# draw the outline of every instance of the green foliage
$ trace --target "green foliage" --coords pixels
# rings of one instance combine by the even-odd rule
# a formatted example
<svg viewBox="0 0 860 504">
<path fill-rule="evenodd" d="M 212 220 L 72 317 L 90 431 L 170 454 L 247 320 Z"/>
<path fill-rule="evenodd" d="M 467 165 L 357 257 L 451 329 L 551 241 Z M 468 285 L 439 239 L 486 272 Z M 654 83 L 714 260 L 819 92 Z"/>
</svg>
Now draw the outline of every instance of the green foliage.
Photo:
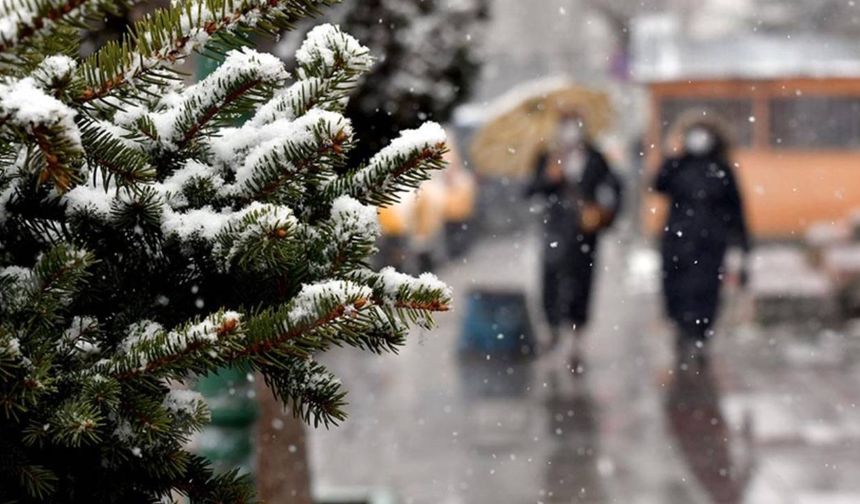
<svg viewBox="0 0 860 504">
<path fill-rule="evenodd" d="M 415 279 L 388 269 L 376 273 L 367 266 L 379 233 L 375 206 L 396 201 L 398 191 L 415 186 L 441 166 L 446 144 L 440 126 L 429 124 L 408 132 L 364 163 L 351 163 L 356 131 L 343 114 L 353 88 L 372 64 L 367 49 L 335 27 L 323 26 L 310 32 L 291 75 L 279 60 L 246 47 L 251 34 L 279 32 L 330 2 L 326 0 L 185 0 L 138 22 L 121 42 L 109 43 L 83 61 L 78 56 L 78 30 L 112 9 L 112 3 L 89 0 L 9 0 L 0 6 L 0 17 L 15 19 L 0 36 L 0 317 L 0 503 L 165 502 L 180 496 L 202 503 L 253 502 L 247 479 L 234 472 L 214 475 L 207 461 L 188 452 L 188 443 L 209 419 L 207 403 L 187 386 L 226 365 L 261 374 L 273 393 L 306 422 L 331 427 L 346 418 L 346 390 L 314 356 L 337 345 L 378 353 L 397 351 L 413 326 L 432 328 L 432 313 L 449 309 L 449 289 L 430 274 Z M 174 65 L 195 51 L 225 60 L 207 79 L 187 86 Z"/>
</svg>

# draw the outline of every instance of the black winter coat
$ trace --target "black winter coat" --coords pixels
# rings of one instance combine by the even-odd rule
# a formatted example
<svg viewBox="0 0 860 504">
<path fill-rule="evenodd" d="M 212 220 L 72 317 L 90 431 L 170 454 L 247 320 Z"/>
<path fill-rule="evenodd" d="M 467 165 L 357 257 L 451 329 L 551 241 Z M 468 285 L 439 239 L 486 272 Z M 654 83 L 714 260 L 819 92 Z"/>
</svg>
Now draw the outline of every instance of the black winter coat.
<svg viewBox="0 0 860 504">
<path fill-rule="evenodd" d="M 669 213 L 662 240 L 663 278 L 665 303 L 669 317 L 691 336 L 698 338 L 705 337 L 716 318 L 726 250 L 731 244 L 749 250 L 749 239 L 741 197 L 732 168 L 722 156 L 714 154 L 706 156 L 687 155 L 666 161 L 661 169 L 656 182 L 656 189 L 668 197 L 670 204 Z"/>
<path fill-rule="evenodd" d="M 598 204 L 601 195 L 608 194 L 613 202 L 607 210 L 617 215 L 620 210 L 622 198 L 622 185 L 602 154 L 591 145 L 586 145 L 585 164 L 580 180 L 553 182 L 546 175 L 549 156 L 545 155 L 540 158 L 533 178 L 527 189 L 528 195 L 540 195 L 546 198 L 547 204 L 543 218 L 543 305 L 548 323 L 555 327 L 565 323 L 583 325 L 587 322 L 598 237 L 596 233 L 584 233 L 580 226 L 580 211 L 585 204 Z"/>
</svg>

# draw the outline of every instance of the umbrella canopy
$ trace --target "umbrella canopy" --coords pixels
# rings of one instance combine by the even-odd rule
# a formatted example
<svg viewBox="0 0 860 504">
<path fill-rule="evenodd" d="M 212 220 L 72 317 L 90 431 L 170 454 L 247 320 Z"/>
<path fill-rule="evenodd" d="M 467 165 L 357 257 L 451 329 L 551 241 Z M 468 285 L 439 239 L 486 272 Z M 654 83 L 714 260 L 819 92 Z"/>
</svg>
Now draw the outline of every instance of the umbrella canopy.
<svg viewBox="0 0 860 504">
<path fill-rule="evenodd" d="M 530 174 L 534 168 L 538 158 L 555 136 L 560 116 L 574 112 L 582 116 L 589 135 L 593 137 L 605 132 L 611 125 L 613 113 L 609 97 L 606 93 L 563 81 L 533 84 L 516 90 L 504 97 L 491 108 L 501 110 L 481 128 L 472 144 L 470 154 L 478 172 L 485 175 L 521 177 Z"/>
</svg>

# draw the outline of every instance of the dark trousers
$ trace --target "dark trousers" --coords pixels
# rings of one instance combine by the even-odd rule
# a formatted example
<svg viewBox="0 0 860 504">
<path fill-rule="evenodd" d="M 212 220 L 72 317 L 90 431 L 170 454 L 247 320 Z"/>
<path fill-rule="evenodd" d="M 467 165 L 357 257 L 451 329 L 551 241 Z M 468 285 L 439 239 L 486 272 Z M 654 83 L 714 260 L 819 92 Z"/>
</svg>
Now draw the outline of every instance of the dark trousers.
<svg viewBox="0 0 860 504">
<path fill-rule="evenodd" d="M 584 326 L 588 320 L 594 267 L 596 255 L 597 239 L 595 235 L 584 235 L 580 234 L 565 241 L 550 241 L 545 244 L 543 267 L 543 305 L 547 321 L 551 326 L 556 327 L 566 324 Z"/>
<path fill-rule="evenodd" d="M 706 340 L 718 314 L 719 302 L 723 271 L 722 267 L 726 246 L 722 242 L 700 243 L 691 240 L 687 242 L 676 241 L 669 246 L 663 245 L 663 290 L 667 313 L 677 326 L 683 338 L 694 340 Z"/>
</svg>

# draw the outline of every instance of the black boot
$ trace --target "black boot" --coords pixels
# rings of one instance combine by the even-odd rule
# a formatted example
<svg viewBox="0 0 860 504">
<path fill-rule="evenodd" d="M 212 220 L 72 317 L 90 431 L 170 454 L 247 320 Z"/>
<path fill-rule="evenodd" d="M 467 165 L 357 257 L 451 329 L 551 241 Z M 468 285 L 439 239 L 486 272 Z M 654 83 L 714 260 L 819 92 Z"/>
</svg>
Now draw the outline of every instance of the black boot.
<svg viewBox="0 0 860 504">
<path fill-rule="evenodd" d="M 705 369 L 708 363 L 708 340 L 705 334 L 699 331 L 680 330 L 677 336 L 676 347 L 676 367 L 681 371 Z"/>
</svg>

